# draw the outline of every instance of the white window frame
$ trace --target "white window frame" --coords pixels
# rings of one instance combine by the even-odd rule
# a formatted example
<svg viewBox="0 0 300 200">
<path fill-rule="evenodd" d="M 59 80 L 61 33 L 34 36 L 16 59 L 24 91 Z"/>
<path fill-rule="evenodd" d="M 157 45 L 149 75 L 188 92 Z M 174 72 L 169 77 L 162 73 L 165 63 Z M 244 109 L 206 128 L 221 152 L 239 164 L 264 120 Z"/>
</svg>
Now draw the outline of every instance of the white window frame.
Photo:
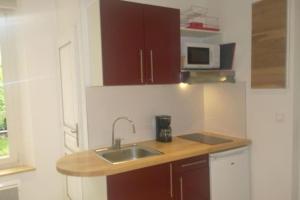
<svg viewBox="0 0 300 200">
<path fill-rule="evenodd" d="M 19 142 L 22 138 L 20 131 L 21 130 L 20 125 L 21 106 L 20 102 L 21 98 L 20 91 L 20 83 L 18 77 L 18 70 L 16 59 L 17 52 L 16 45 L 16 39 L 15 35 L 9 28 L 7 21 L 7 14 L 2 12 L 0 14 L 0 45 L 2 57 L 4 84 L 5 99 L 7 116 L 8 137 L 9 143 L 9 157 L 0 159 L 0 169 L 6 168 L 18 165 L 19 158 L 18 154 L 18 150 Z"/>
</svg>

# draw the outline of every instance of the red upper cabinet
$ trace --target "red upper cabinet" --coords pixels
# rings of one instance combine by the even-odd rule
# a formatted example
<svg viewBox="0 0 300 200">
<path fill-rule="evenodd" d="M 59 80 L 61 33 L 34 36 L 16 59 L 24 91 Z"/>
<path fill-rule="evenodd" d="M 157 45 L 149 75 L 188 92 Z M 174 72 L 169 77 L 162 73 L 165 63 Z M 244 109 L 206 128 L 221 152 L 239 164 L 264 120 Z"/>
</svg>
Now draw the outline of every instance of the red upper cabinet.
<svg viewBox="0 0 300 200">
<path fill-rule="evenodd" d="M 117 0 L 100 0 L 101 26 L 102 48 L 103 70 L 103 83 L 105 86 L 112 85 L 128 85 L 151 84 L 166 84 L 179 83 L 180 69 L 180 14 L 179 10 L 174 9 L 140 4 Z"/>
<path fill-rule="evenodd" d="M 144 40 L 143 9 L 141 5 L 119 0 L 100 0 L 101 26 L 102 48 L 103 76 L 103 85 L 134 85 L 143 83 L 143 71 L 142 54 L 144 47 Z"/>
<path fill-rule="evenodd" d="M 147 80 L 149 84 L 166 84 L 179 83 L 180 79 L 180 15 L 180 11 L 176 9 L 167 8 L 147 5 L 148 6 L 144 6 L 145 47 L 146 59 L 148 68 L 147 75 Z"/>
</svg>

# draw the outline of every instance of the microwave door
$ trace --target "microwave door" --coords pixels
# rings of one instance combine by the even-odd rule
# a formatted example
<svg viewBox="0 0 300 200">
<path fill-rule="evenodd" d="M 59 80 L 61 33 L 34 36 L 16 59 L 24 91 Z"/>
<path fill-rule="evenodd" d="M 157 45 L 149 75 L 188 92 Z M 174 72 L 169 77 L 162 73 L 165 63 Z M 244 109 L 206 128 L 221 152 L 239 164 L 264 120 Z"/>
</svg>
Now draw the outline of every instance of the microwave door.
<svg viewBox="0 0 300 200">
<path fill-rule="evenodd" d="M 205 69 L 209 68 L 210 64 L 210 53 L 211 53 L 209 48 L 197 47 L 188 47 L 187 52 L 187 68 Z"/>
<path fill-rule="evenodd" d="M 183 68 L 188 70 L 191 69 L 219 69 L 220 67 L 220 46 L 218 45 L 207 44 L 201 43 L 185 43 L 183 46 L 182 53 L 184 60 L 184 64 Z"/>
<path fill-rule="evenodd" d="M 189 47 L 188 52 L 188 58 L 189 64 L 196 65 L 209 65 L 209 62 L 210 52 L 209 48 L 191 47 Z"/>
</svg>

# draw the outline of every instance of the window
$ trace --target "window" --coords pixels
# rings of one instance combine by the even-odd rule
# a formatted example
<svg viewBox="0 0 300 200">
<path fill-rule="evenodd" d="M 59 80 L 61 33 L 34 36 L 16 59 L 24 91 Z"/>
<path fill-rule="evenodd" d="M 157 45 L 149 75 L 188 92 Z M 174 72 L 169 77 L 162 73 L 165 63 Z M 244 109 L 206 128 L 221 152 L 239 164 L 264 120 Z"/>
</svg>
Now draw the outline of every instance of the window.
<svg viewBox="0 0 300 200">
<path fill-rule="evenodd" d="M 21 132 L 20 131 L 20 91 L 20 85 L 17 80 L 19 80 L 17 70 L 17 66 L 14 53 L 17 52 L 15 48 L 15 42 L 16 40 L 14 34 L 11 33 L 10 30 L 6 24 L 6 19 L 5 15 L 0 13 L 0 169 L 12 166 L 18 164 L 17 147 L 18 140 L 22 138 L 17 134 Z"/>
<path fill-rule="evenodd" d="M 5 91 L 4 87 L 4 83 L 3 68 L 2 64 L 1 47 L 0 50 L 0 159 L 6 158 L 9 157 L 9 144 L 7 127 L 6 110 Z"/>
</svg>

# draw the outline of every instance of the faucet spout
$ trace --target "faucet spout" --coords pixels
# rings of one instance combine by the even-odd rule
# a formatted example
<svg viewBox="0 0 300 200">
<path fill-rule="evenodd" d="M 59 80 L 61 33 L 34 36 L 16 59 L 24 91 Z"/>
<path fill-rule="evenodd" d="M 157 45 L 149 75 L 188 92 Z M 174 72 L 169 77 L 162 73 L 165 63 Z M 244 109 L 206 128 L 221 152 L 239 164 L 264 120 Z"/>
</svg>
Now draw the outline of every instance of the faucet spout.
<svg viewBox="0 0 300 200">
<path fill-rule="evenodd" d="M 121 140 L 119 139 L 115 139 L 115 127 L 118 121 L 123 120 L 128 121 L 132 126 L 132 131 L 134 135 L 136 132 L 136 130 L 134 122 L 127 117 L 118 117 L 118 118 L 114 120 L 112 127 L 112 144 L 111 148 L 114 149 L 120 149 L 121 147 Z"/>
</svg>

